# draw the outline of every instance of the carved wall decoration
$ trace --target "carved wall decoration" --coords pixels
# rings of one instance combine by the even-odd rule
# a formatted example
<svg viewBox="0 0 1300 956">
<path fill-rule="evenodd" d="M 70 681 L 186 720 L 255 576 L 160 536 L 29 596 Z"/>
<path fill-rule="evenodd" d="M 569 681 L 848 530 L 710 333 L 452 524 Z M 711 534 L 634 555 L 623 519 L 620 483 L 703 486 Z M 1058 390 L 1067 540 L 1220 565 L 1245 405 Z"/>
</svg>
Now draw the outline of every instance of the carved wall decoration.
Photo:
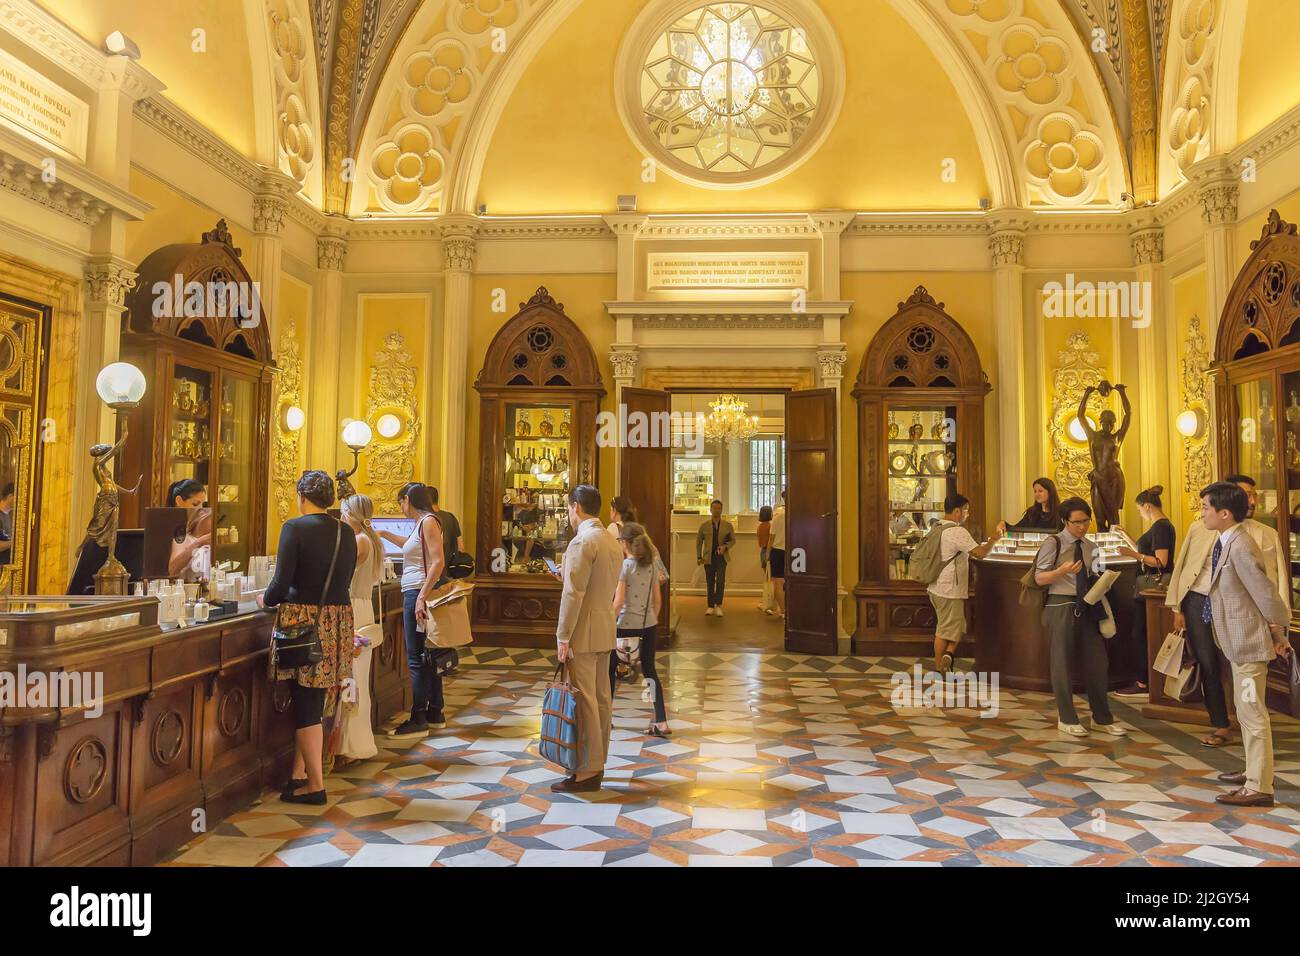
<svg viewBox="0 0 1300 956">
<path fill-rule="evenodd" d="M 393 331 L 388 334 L 369 371 L 367 410 L 366 416 L 376 437 L 366 454 L 366 492 L 373 500 L 377 514 L 397 514 L 397 493 L 401 486 L 414 479 L 416 453 L 420 427 L 416 398 L 418 376 L 405 340 L 400 332 Z M 376 423 L 383 414 L 395 414 L 406 426 L 392 440 L 381 437 L 375 428 Z"/>
<path fill-rule="evenodd" d="M 276 150 L 280 169 L 292 177 L 314 202 L 320 200 L 319 155 L 319 111 L 311 43 L 310 20 L 304 0 L 265 0 L 265 6 L 274 75 Z"/>
<path fill-rule="evenodd" d="M 1210 423 L 1212 382 L 1209 372 L 1210 358 L 1207 340 L 1202 330 L 1200 316 L 1191 316 L 1179 365 L 1179 378 L 1182 395 L 1182 409 L 1194 411 L 1201 417 L 1202 429 L 1200 435 L 1182 436 L 1184 455 L 1184 488 L 1190 513 L 1194 515 L 1200 511 L 1199 490 L 1210 484 L 1214 472 L 1210 439 L 1212 432 Z"/>
<path fill-rule="evenodd" d="M 358 173 L 369 186 L 369 195 L 355 196 L 350 207 L 354 213 L 371 207 L 401 214 L 436 209 L 447 175 L 462 144 L 458 138 L 473 107 L 492 76 L 499 71 L 516 38 L 553 0 L 457 0 L 443 4 L 427 3 L 415 11 L 376 92 L 369 126 L 359 140 Z"/>
<path fill-rule="evenodd" d="M 64 789 L 66 797 L 73 803 L 84 804 L 90 801 L 103 789 L 109 769 L 107 746 L 97 737 L 89 736 L 78 742 L 70 752 L 64 770 Z"/>
<path fill-rule="evenodd" d="M 1168 61 L 1164 74 L 1163 117 L 1163 165 L 1161 175 L 1162 191 L 1167 192 L 1188 176 L 1191 166 L 1211 153 L 1214 118 L 1215 64 L 1223 34 L 1227 0 L 1175 0 L 1169 11 L 1168 44 L 1164 54 Z"/>
<path fill-rule="evenodd" d="M 1218 362 L 1225 363 L 1257 353 L 1300 342 L 1300 240 L 1297 236 L 1297 225 L 1282 220 L 1277 210 L 1272 209 L 1259 237 L 1250 243 L 1251 254 L 1238 274 L 1223 310 L 1215 342 L 1215 357 Z"/>
<path fill-rule="evenodd" d="M 15 496 L 11 510 L 11 543 L 8 562 L 0 566 L 0 593 L 29 593 L 29 555 L 34 513 L 38 513 L 42 495 L 50 492 L 33 480 L 38 436 L 40 371 L 38 357 L 45 349 L 46 321 L 44 310 L 0 294 L 0 485 L 12 484 Z"/>
<path fill-rule="evenodd" d="M 169 710 L 159 716 L 155 722 L 151 735 L 151 756 L 159 766 L 166 766 L 176 759 L 181 751 L 184 741 L 184 721 L 181 714 L 175 710 Z"/>
<path fill-rule="evenodd" d="M 1022 0 L 919 0 L 947 32 L 949 40 L 978 64 L 978 76 L 992 78 L 986 84 L 1009 154 L 1026 186 L 1023 201 L 1029 205 L 1074 206 L 1096 203 L 1117 203 L 1127 186 L 1125 154 L 1112 113 L 1110 99 L 1084 38 L 1090 40 L 1060 3 L 1043 4 Z M 1084 18 L 1118 35 L 1118 12 L 1109 2 L 1103 10 L 1084 9 Z M 1120 63 L 1103 61 L 1113 74 Z"/>
<path fill-rule="evenodd" d="M 302 431 L 291 431 L 285 426 L 284 411 L 293 405 L 303 409 L 301 348 L 298 340 L 296 322 L 289 320 L 281 332 L 277 353 L 278 376 L 276 380 L 277 394 L 275 401 L 275 436 L 272 465 L 272 485 L 277 519 L 282 524 L 292 517 L 296 498 L 296 483 L 300 473 Z"/>
<path fill-rule="evenodd" d="M 221 699 L 217 711 L 218 725 L 222 734 L 230 738 L 236 737 L 244 726 L 248 716 L 248 699 L 247 695 L 242 687 L 235 686 L 225 693 Z"/>
<path fill-rule="evenodd" d="M 1077 329 L 1069 334 L 1065 349 L 1058 352 L 1057 364 L 1052 377 L 1052 402 L 1049 423 L 1049 433 L 1055 481 L 1062 499 L 1073 494 L 1088 499 L 1090 484 L 1087 476 L 1092 467 L 1088 444 L 1076 441 L 1070 436 L 1069 427 L 1077 413 L 1079 402 L 1086 387 L 1098 385 L 1105 376 L 1087 333 Z M 1103 400 L 1094 392 L 1088 407 L 1090 417 L 1096 422 L 1104 406 Z"/>
</svg>

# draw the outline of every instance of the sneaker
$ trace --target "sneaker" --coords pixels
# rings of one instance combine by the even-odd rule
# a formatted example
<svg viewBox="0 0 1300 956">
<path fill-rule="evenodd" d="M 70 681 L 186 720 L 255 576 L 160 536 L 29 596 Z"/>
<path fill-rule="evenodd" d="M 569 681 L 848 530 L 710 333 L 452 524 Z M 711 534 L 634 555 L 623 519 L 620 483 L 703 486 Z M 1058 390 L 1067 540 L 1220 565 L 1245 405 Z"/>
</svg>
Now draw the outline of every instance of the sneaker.
<svg viewBox="0 0 1300 956">
<path fill-rule="evenodd" d="M 1118 690 L 1114 692 L 1117 697 L 1128 698 L 1147 698 L 1149 695 L 1149 689 L 1135 682 L 1134 683 Z"/>
<path fill-rule="evenodd" d="M 427 726 L 429 730 L 442 729 L 446 728 L 446 721 L 442 711 L 430 712 L 427 722 Z"/>
<path fill-rule="evenodd" d="M 771 616 L 775 616 L 775 611 L 771 608 L 765 608 L 764 611 L 765 615 Z"/>
<path fill-rule="evenodd" d="M 428 733 L 429 727 L 427 720 L 421 719 L 408 719 L 387 734 L 390 737 L 401 737 L 424 736 Z"/>
<path fill-rule="evenodd" d="M 714 612 L 714 608 L 710 606 L 706 609 L 705 616 L 713 616 Z"/>
<path fill-rule="evenodd" d="M 1087 730 L 1081 724 L 1075 723 L 1067 723 L 1058 720 L 1058 731 L 1075 736 L 1087 736 Z"/>
<path fill-rule="evenodd" d="M 1101 724 L 1094 722 L 1093 725 L 1094 729 L 1113 736 L 1126 736 L 1128 733 L 1128 729 L 1116 721 L 1108 724 Z"/>
<path fill-rule="evenodd" d="M 717 607 L 715 610 L 715 616 L 719 617 L 723 617 L 723 611 L 721 607 Z"/>
</svg>

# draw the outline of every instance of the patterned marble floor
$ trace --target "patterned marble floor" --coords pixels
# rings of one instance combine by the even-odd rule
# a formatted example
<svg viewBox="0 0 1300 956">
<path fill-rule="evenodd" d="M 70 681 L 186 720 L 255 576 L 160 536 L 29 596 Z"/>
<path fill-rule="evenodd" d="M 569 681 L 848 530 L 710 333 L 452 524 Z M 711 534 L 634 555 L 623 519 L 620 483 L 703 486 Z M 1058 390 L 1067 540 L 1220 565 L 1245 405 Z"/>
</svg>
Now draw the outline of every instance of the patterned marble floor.
<svg viewBox="0 0 1300 956">
<path fill-rule="evenodd" d="M 671 652 L 662 666 L 674 734 L 669 742 L 642 735 L 651 710 L 636 686 L 620 685 L 605 790 L 595 795 L 552 795 L 548 787 L 560 774 L 537 757 L 538 706 L 554 660 L 543 651 L 484 648 L 469 656 L 447 683 L 448 727 L 422 740 L 379 739 L 379 757 L 329 778 L 327 807 L 286 805 L 272 793 L 191 842 L 163 865 L 286 866 L 878 866 L 1268 866 L 1300 864 L 1300 723 L 1274 715 L 1279 806 L 1271 810 L 1228 811 L 1213 803 L 1216 771 L 1241 766 L 1240 746 L 1211 751 L 1196 743 L 1200 728 L 1145 720 L 1134 708 L 1115 700 L 1116 716 L 1135 729 L 1128 738 L 1060 736 L 1049 695 L 1001 689 L 998 716 L 983 719 L 975 709 L 894 708 L 891 675 L 912 670 L 913 661 L 749 653 Z"/>
</svg>

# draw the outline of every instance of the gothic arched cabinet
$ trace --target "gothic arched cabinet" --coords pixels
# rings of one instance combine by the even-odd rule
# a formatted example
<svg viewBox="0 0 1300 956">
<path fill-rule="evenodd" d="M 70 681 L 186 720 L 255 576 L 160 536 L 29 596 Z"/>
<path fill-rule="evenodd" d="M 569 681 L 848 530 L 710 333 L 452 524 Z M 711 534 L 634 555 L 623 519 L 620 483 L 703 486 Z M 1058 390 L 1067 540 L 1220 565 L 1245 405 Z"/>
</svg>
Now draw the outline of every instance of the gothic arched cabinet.
<svg viewBox="0 0 1300 956">
<path fill-rule="evenodd" d="M 871 339 L 852 393 L 858 403 L 860 580 L 854 590 L 858 620 L 851 644 L 855 654 L 924 656 L 933 639 L 935 616 L 923 585 L 908 580 L 907 560 L 931 523 L 942 517 L 944 496 L 957 491 L 971 499 L 971 529 L 982 527 L 984 515 L 984 400 L 990 389 L 971 338 L 920 285 Z"/>
<path fill-rule="evenodd" d="M 1287 223 L 1272 209 L 1260 237 L 1249 244 L 1252 251 L 1229 292 L 1216 335 L 1214 374 L 1218 453 L 1222 474 L 1243 473 L 1256 479 L 1257 503 L 1254 517 L 1278 531 L 1291 578 L 1278 587 L 1289 596 L 1295 621 L 1296 595 L 1300 589 L 1300 241 L 1295 224 Z M 1278 662 L 1269 674 L 1268 693 L 1270 706 L 1290 712 L 1286 667 Z"/>
<path fill-rule="evenodd" d="M 130 433 L 118 469 L 119 483 L 129 486 L 143 476 L 139 492 L 122 497 L 122 527 L 140 527 L 145 507 L 171 506 L 165 495 L 172 482 L 189 477 L 207 487 L 207 499 L 218 517 L 213 543 L 213 561 L 232 560 L 247 570 L 249 555 L 266 552 L 266 499 L 268 483 L 272 358 L 266 317 L 253 282 L 222 220 L 197 243 L 177 243 L 158 248 L 141 262 L 136 287 L 127 297 L 120 351 L 123 359 L 142 369 L 148 385 L 143 399 L 128 419 Z"/>
<path fill-rule="evenodd" d="M 543 287 L 494 336 L 474 386 L 480 395 L 480 457 L 473 630 L 477 642 L 500 646 L 553 646 L 561 588 L 543 562 L 561 556 L 573 534 L 567 519 L 568 491 L 577 484 L 597 482 L 596 416 L 604 389 L 596 356 L 585 336 Z"/>
</svg>

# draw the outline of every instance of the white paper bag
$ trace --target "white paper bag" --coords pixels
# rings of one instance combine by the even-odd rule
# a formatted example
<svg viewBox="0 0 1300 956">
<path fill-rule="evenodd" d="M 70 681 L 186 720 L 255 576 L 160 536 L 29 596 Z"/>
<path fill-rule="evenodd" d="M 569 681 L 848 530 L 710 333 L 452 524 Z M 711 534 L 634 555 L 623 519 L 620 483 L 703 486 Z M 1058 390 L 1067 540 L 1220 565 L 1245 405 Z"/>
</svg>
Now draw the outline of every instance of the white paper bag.
<svg viewBox="0 0 1300 956">
<path fill-rule="evenodd" d="M 1180 667 L 1178 673 L 1174 675 L 1166 675 L 1164 683 L 1164 694 L 1168 697 L 1179 701 L 1184 688 L 1195 672 L 1196 668 L 1190 664 L 1184 667 Z"/>
<path fill-rule="evenodd" d="M 1156 657 L 1154 664 L 1154 670 L 1169 677 L 1177 677 L 1181 671 L 1185 639 L 1183 629 L 1168 633 Z"/>
</svg>

